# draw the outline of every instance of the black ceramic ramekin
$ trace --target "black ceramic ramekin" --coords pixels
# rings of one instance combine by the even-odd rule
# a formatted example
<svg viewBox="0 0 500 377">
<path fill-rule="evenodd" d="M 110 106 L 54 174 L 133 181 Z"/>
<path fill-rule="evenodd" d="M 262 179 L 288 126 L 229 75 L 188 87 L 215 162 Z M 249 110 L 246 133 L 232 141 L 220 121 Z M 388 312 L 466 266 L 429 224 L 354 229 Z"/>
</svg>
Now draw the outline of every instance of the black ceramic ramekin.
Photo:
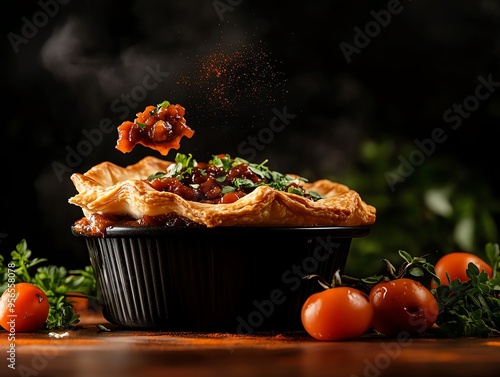
<svg viewBox="0 0 500 377">
<path fill-rule="evenodd" d="M 85 237 L 96 279 L 104 317 L 112 323 L 128 328 L 185 331 L 221 331 L 244 334 L 266 331 L 293 331 L 302 329 L 300 314 L 302 306 L 308 296 L 322 289 L 316 281 L 303 279 L 304 275 L 317 274 L 330 281 L 337 269 L 343 272 L 352 239 L 369 234 L 369 226 L 357 227 L 306 227 L 302 228 L 256 227 L 219 227 L 214 228 L 172 227 L 108 227 L 106 237 Z"/>
</svg>

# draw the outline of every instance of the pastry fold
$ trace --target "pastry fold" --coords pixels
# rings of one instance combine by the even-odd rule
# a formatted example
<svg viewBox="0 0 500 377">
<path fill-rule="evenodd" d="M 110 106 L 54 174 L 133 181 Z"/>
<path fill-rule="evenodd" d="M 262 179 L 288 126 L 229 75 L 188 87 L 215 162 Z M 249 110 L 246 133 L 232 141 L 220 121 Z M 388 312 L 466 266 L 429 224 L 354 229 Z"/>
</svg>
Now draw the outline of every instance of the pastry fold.
<svg viewBox="0 0 500 377">
<path fill-rule="evenodd" d="M 226 226 L 267 226 L 290 227 L 329 226 L 358 226 L 374 224 L 376 217 L 376 209 L 363 201 L 358 193 L 344 185 L 324 179 L 313 182 L 302 182 L 300 186 L 309 191 L 315 191 L 325 198 L 314 201 L 295 194 L 276 190 L 268 186 L 259 186 L 245 196 L 230 204 L 209 204 L 186 200 L 176 194 L 164 191 L 158 191 L 151 187 L 145 180 L 149 175 L 166 170 L 173 162 L 162 160 L 152 156 L 147 156 L 135 164 L 123 168 L 110 162 L 103 162 L 93 167 L 84 174 L 75 173 L 70 177 L 78 193 L 69 199 L 69 203 L 81 207 L 85 217 L 89 218 L 94 213 L 117 215 L 128 215 L 138 220 L 145 215 L 152 216 L 175 213 L 192 221 L 209 227 Z"/>
</svg>

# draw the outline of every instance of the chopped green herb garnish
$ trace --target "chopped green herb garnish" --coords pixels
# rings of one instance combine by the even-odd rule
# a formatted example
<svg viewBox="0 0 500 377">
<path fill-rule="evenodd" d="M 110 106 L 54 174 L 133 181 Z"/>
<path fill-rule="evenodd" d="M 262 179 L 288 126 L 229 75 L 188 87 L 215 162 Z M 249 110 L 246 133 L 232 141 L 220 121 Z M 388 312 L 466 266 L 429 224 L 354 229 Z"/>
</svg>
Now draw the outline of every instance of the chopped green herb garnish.
<svg viewBox="0 0 500 377">
<path fill-rule="evenodd" d="M 192 168 L 197 166 L 197 161 L 193 159 L 191 154 L 187 155 L 182 154 L 178 152 L 175 159 L 176 164 L 170 166 L 166 173 L 157 173 L 153 176 L 148 177 L 148 180 L 165 177 L 169 178 L 173 177 L 179 179 L 177 180 L 182 180 L 183 176 L 192 174 Z"/>
<path fill-rule="evenodd" d="M 221 192 L 223 195 L 229 193 L 229 192 L 233 192 L 237 190 L 234 187 L 230 186 L 224 186 L 221 191 Z"/>
<path fill-rule="evenodd" d="M 165 108 L 169 106 L 170 104 L 170 102 L 168 101 L 164 101 L 161 103 L 156 105 L 156 108 L 154 110 L 150 111 L 150 115 L 153 116 L 162 108 Z"/>
<path fill-rule="evenodd" d="M 304 191 L 302 189 L 292 186 L 290 186 L 287 190 L 287 192 L 295 194 L 300 196 L 304 196 Z"/>
<path fill-rule="evenodd" d="M 252 181 L 248 179 L 244 178 L 235 178 L 232 183 L 233 183 L 234 186 L 238 188 L 249 187 L 256 187 L 256 184 Z"/>
<path fill-rule="evenodd" d="M 148 181 L 151 181 L 155 179 L 164 177 L 166 175 L 165 172 L 158 172 L 154 174 L 152 174 L 149 176 L 147 178 Z"/>
<path fill-rule="evenodd" d="M 300 182 L 307 182 L 306 178 L 298 177 L 294 177 L 271 170 L 267 167 L 268 159 L 258 164 L 250 162 L 242 158 L 238 157 L 233 159 L 227 154 L 223 156 L 217 155 L 212 156 L 208 163 L 222 169 L 224 173 L 229 172 L 231 168 L 235 167 L 241 164 L 247 165 L 249 170 L 262 179 L 256 182 L 246 178 L 233 178 L 229 184 L 227 174 L 222 174 L 214 179 L 225 186 L 221 189 L 223 194 L 240 189 L 248 191 L 262 185 L 266 185 L 278 190 L 293 193 L 302 196 L 306 195 L 305 190 L 299 187 Z M 175 159 L 176 164 L 169 167 L 166 172 L 159 172 L 151 175 L 147 178 L 149 181 L 160 178 L 176 178 L 180 181 L 191 176 L 193 172 L 193 168 L 199 166 L 191 154 L 186 155 L 178 152 Z M 310 199 L 317 200 L 324 198 L 316 192 L 308 192 Z M 203 168 L 197 171 L 203 175 L 207 174 Z M 198 186 L 189 185 L 194 188 L 198 188 Z"/>
<path fill-rule="evenodd" d="M 318 200 L 323 198 L 323 196 L 318 193 L 314 191 L 309 191 L 309 195 L 315 200 Z"/>
<path fill-rule="evenodd" d="M 96 327 L 101 331 L 106 332 L 110 332 L 111 330 L 103 325 L 101 324 L 96 325 Z"/>
<path fill-rule="evenodd" d="M 218 167 L 222 167 L 226 173 L 233 166 L 234 166 L 229 155 L 225 155 L 225 156 L 221 158 L 220 156 L 213 156 L 212 160 L 209 161 L 209 164 L 212 164 Z"/>
</svg>

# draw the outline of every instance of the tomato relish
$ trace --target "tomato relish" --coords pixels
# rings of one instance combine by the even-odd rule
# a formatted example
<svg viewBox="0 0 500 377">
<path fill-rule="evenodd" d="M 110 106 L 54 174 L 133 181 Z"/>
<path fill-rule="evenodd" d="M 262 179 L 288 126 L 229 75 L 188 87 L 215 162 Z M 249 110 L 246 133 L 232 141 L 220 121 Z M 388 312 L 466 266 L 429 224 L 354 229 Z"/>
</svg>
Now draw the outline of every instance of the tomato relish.
<svg viewBox="0 0 500 377">
<path fill-rule="evenodd" d="M 127 215 L 115 215 L 94 213 L 88 217 L 84 217 L 76 221 L 73 225 L 74 232 L 80 235 L 96 237 L 102 237 L 106 236 L 106 228 L 113 226 L 172 226 L 195 227 L 205 227 L 204 225 L 196 223 L 175 213 L 164 214 L 156 216 L 143 215 L 141 219 L 135 219 Z"/>
<path fill-rule="evenodd" d="M 167 155 L 170 149 L 178 149 L 180 146 L 180 141 L 183 136 L 191 138 L 195 132 L 186 124 L 184 107 L 178 104 L 170 104 L 167 100 L 155 106 L 147 106 L 143 112 L 138 112 L 134 121 L 124 121 L 118 128 L 118 138 L 116 148 L 124 153 L 130 152 L 137 144 L 141 144 L 145 146 L 158 151 L 163 155 Z"/>
<path fill-rule="evenodd" d="M 320 199 L 318 194 L 304 190 L 298 183 L 304 178 L 296 178 L 269 170 L 265 163 L 257 164 L 251 163 L 241 158 L 232 158 L 227 154 L 215 155 L 208 163 L 195 161 L 192 156 L 178 153 L 176 157 L 176 164 L 170 165 L 166 172 L 159 172 L 150 176 L 146 181 L 156 190 L 174 193 L 187 200 L 212 204 L 227 204 L 232 203 L 251 192 L 258 186 L 267 185 L 281 191 L 285 191 L 303 196 L 311 200 Z"/>
<path fill-rule="evenodd" d="M 154 178 L 148 183 L 155 189 L 159 191 L 166 191 L 174 193 L 187 200 L 215 204 L 226 204 L 234 202 L 248 193 L 249 189 L 243 186 L 237 187 L 231 183 L 236 179 L 245 179 L 251 182 L 248 186 L 259 183 L 264 181 L 249 169 L 248 165 L 240 164 L 230 168 L 226 173 L 223 168 L 211 164 L 203 163 L 199 163 L 191 168 L 189 173 L 174 177 L 167 175 Z"/>
</svg>

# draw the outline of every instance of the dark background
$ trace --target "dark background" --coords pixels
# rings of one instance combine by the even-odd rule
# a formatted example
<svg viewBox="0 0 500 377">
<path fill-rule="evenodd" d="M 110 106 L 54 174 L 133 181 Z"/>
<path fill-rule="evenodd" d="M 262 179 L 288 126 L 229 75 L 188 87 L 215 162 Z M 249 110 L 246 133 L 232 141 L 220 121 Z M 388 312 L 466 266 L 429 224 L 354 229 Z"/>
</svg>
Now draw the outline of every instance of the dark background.
<svg viewBox="0 0 500 377">
<path fill-rule="evenodd" d="M 0 250 L 5 257 L 23 237 L 36 256 L 49 258 L 51 262 L 74 268 L 89 264 L 83 241 L 71 235 L 70 226 L 83 212 L 67 202 L 76 192 L 69 178 L 72 172 L 84 172 L 104 159 L 126 166 L 152 152 L 140 146 L 126 156 L 115 149 L 117 134 L 100 132 L 88 153 L 69 166 L 67 158 L 87 137 L 83 130 L 95 135 L 101 122 L 109 119 L 116 128 L 124 120 L 130 120 L 146 106 L 168 100 L 185 106 L 187 122 L 197 132 L 193 138 L 183 140 L 180 152 L 191 153 L 201 161 L 216 153 L 242 154 L 242 145 L 269 125 L 274 108 L 297 116 L 281 131 L 273 134 L 252 157 L 256 162 L 268 158 L 274 170 L 303 174 L 310 179 L 334 177 L 352 168 L 362 141 L 371 140 L 407 143 L 428 138 L 436 128 L 443 128 L 448 136 L 426 160 L 448 156 L 453 168 L 472 170 L 490 185 L 492 194 L 497 196 L 497 138 L 499 134 L 500 97 L 495 90 L 453 130 L 443 118 L 445 112 L 475 93 L 482 77 L 500 81 L 500 3 L 494 0 L 401 1 L 290 1 L 272 5 L 263 1 L 129 1 L 12 1 L 8 15 L 2 20 L 2 99 L 3 119 L 1 133 L 2 189 L 1 193 Z M 343 42 L 355 47 L 356 30 L 368 27 L 373 36 L 347 59 L 339 46 Z M 143 92 L 140 88 L 150 69 L 163 72 L 156 88 Z M 141 101 L 124 102 L 123 96 L 145 94 Z M 386 163 L 396 168 L 399 162 L 396 154 Z M 387 25 L 376 27 L 374 11 Z M 364 197 L 369 185 L 354 187 Z M 399 190 L 418 184 L 409 178 Z M 387 18 L 388 4 L 399 11 Z M 388 232 L 404 233 L 410 229 L 384 229 Z M 13 38 L 24 38 L 22 43 L 13 43 Z M 392 193 L 388 188 L 384 193 L 390 200 Z M 376 220 L 383 228 L 384 218 Z M 38 24 L 35 30 L 26 23 Z"/>
</svg>

